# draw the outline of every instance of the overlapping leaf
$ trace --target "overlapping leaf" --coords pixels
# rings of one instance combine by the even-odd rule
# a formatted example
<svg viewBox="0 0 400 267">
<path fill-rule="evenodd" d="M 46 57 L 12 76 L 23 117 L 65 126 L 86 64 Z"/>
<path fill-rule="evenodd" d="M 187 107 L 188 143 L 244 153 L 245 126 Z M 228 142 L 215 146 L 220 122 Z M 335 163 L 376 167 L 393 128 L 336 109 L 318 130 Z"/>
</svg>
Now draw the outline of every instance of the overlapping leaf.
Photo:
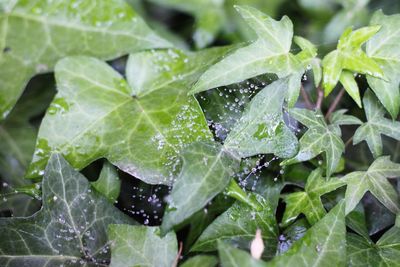
<svg viewBox="0 0 400 267">
<path fill-rule="evenodd" d="M 329 177 L 336 169 L 339 163 L 340 158 L 344 150 L 344 144 L 341 138 L 341 131 L 339 125 L 342 124 L 348 124 L 347 120 L 343 122 L 339 120 L 332 124 L 327 125 L 322 114 L 319 110 L 314 111 L 303 109 L 295 108 L 290 110 L 290 115 L 304 125 L 308 127 L 308 131 L 302 136 L 299 142 L 300 146 L 298 154 L 293 158 L 283 161 L 282 164 L 292 164 L 298 162 L 306 161 L 311 159 L 323 152 L 325 152 L 326 160 L 326 175 Z M 354 119 L 354 123 L 359 122 Z"/>
<path fill-rule="evenodd" d="M 115 208 L 103 197 L 91 189 L 88 180 L 76 171 L 58 154 L 53 154 L 46 169 L 42 187 L 43 193 L 43 208 L 31 217 L 23 218 L 0 218 L 0 226 L 2 237 L 0 241 L 0 266 L 32 266 L 85 265 L 98 264 L 102 265 L 108 263 L 110 257 L 106 233 L 108 224 L 132 223 L 131 219 Z"/>
<path fill-rule="evenodd" d="M 381 30 L 366 43 L 366 51 L 367 55 L 375 60 L 381 67 L 385 76 L 385 79 L 380 79 L 367 75 L 368 83 L 378 98 L 389 112 L 394 120 L 397 116 L 400 108 L 400 90 L 399 92 L 400 75 L 398 70 L 400 67 L 400 30 L 400 15 L 385 16 L 382 11 L 377 11 L 372 18 L 370 24 L 373 25 L 381 25 Z"/>
<path fill-rule="evenodd" d="M 118 176 L 118 174 L 114 167 L 109 163 L 105 162 L 102 169 L 99 177 L 96 181 L 91 183 L 93 187 L 107 198 L 108 198 L 111 203 L 114 203 L 118 197 L 120 193 L 121 182 Z"/>
<path fill-rule="evenodd" d="M 108 235 L 111 245 L 111 267 L 133 266 L 154 267 L 152 266 L 167 267 L 172 267 L 178 252 L 176 236 L 174 232 L 170 232 L 162 238 L 160 235 L 160 229 L 157 227 L 123 225 L 122 224 L 116 225 L 114 224 L 109 226 L 108 231 Z"/>
<path fill-rule="evenodd" d="M 381 203 L 394 213 L 398 213 L 400 210 L 400 204 L 398 194 L 391 184 L 389 182 L 386 178 L 395 178 L 400 176 L 400 164 L 391 162 L 389 156 L 384 156 L 376 159 L 370 166 L 367 171 L 357 171 L 348 174 L 342 178 L 347 183 L 347 188 L 345 196 L 346 206 L 346 214 L 352 211 L 367 191 L 371 192 Z"/>
<path fill-rule="evenodd" d="M 51 71 L 58 60 L 66 56 L 81 54 L 99 57 L 105 59 L 110 59 L 127 53 L 145 49 L 169 46 L 169 43 L 154 34 L 129 6 L 123 0 L 97 1 L 88 0 L 76 1 L 71 0 L 61 1 L 33 0 L 31 1 L 6 1 L 0 13 L 0 67 L 1 71 L 0 76 L 0 119 L 5 118 L 23 91 L 24 87 L 31 77 L 37 74 Z"/>
<path fill-rule="evenodd" d="M 309 223 L 312 225 L 316 223 L 324 217 L 326 213 L 325 209 L 321 201 L 321 196 L 338 188 L 346 184 L 343 180 L 336 178 L 331 178 L 328 180 L 322 177 L 322 169 L 315 169 L 307 179 L 304 191 L 291 193 L 282 197 L 286 203 L 286 208 L 282 220 L 282 225 L 286 226 L 295 220 L 301 213 L 305 215 Z"/>
<path fill-rule="evenodd" d="M 325 56 L 322 62 L 323 68 L 323 85 L 325 92 L 325 96 L 328 96 L 338 82 L 340 80 L 345 89 L 358 105 L 361 106 L 361 102 L 357 84 L 354 79 L 352 72 L 364 74 L 379 78 L 383 78 L 383 72 L 378 63 L 368 56 L 362 49 L 362 45 L 377 32 L 378 32 L 381 26 L 367 26 L 354 31 L 349 27 L 341 36 L 336 49 Z"/>
<path fill-rule="evenodd" d="M 381 136 L 382 134 L 393 138 L 400 141 L 400 122 L 391 120 L 384 117 L 385 111 L 371 91 L 368 90 L 365 94 L 363 99 L 364 107 L 365 115 L 366 113 L 367 122 L 363 123 L 356 131 L 354 135 L 353 142 L 354 146 L 362 141 L 366 141 L 370 150 L 372 154 L 375 158 L 381 155 L 383 146 Z"/>
<path fill-rule="evenodd" d="M 186 83 L 197 78 L 202 69 L 212 62 L 208 56 L 217 57 L 224 49 L 214 49 L 187 56 L 175 51 L 146 52 L 139 55 L 133 55 L 129 61 L 128 76 L 133 87 L 129 87 L 123 77 L 106 64 L 93 58 L 83 57 L 65 58 L 56 66 L 56 78 L 59 91 L 47 112 L 40 129 L 34 157 L 27 177 L 36 177 L 40 175 L 51 151 L 60 151 L 74 167 L 80 169 L 99 158 L 104 157 L 121 169 L 148 183 L 159 183 L 170 184 L 178 171 L 180 165 L 178 157 L 180 150 L 190 143 L 199 140 L 208 140 L 212 137 L 202 112 L 193 95 L 188 97 Z M 162 67 L 169 59 L 177 66 L 167 75 Z M 133 72 L 139 68 L 132 65 L 142 66 L 141 73 Z M 131 72 L 138 78 L 133 80 Z"/>
<path fill-rule="evenodd" d="M 316 55 L 316 48 L 311 49 L 312 54 L 304 58 L 304 53 L 299 56 L 291 54 L 290 50 L 293 34 L 293 27 L 292 23 L 288 17 L 283 17 L 281 21 L 276 21 L 266 15 L 255 9 L 247 6 L 237 6 L 236 8 L 243 18 L 257 35 L 258 39 L 247 46 L 238 49 L 213 66 L 204 73 L 194 87 L 191 92 L 196 93 L 220 86 L 236 83 L 255 76 L 266 73 L 274 73 L 281 77 L 285 77 L 292 74 L 288 94 L 288 101 L 291 106 L 296 102 L 299 93 L 301 76 L 304 72 L 304 66 L 309 64 L 309 60 Z M 303 49 L 305 40 L 301 39 L 298 43 Z M 308 41 L 308 45 L 312 46 Z"/>
<path fill-rule="evenodd" d="M 263 261 L 252 258 L 248 253 L 244 251 L 231 246 L 232 245 L 225 244 L 225 243 L 221 241 L 219 242 L 218 243 L 218 248 L 221 266 L 224 267 L 235 267 L 239 266 L 258 267 L 262 267 L 266 265 Z"/>
<path fill-rule="evenodd" d="M 397 266 L 399 265 L 400 251 L 400 228 L 396 227 L 392 227 L 392 228 L 385 232 L 384 234 L 375 244 L 357 235 L 350 233 L 347 236 L 347 260 L 348 266 L 373 266 L 386 267 Z"/>
<path fill-rule="evenodd" d="M 191 258 L 184 262 L 181 266 L 184 267 L 213 267 L 217 265 L 218 261 L 218 260 L 215 256 L 207 255 L 198 255 Z"/>
<path fill-rule="evenodd" d="M 252 99 L 242 116 L 233 128 L 226 139 L 224 145 L 225 148 L 237 154 L 241 157 L 246 157 L 258 154 L 263 154 L 272 153 L 280 157 L 288 158 L 294 155 L 297 150 L 297 139 L 293 132 L 287 127 L 283 119 L 282 105 L 283 105 L 285 94 L 287 92 L 289 84 L 289 78 L 283 78 L 267 86 Z"/>
<path fill-rule="evenodd" d="M 168 200 L 168 207 L 164 215 L 161 228 L 164 233 L 168 232 L 172 227 L 182 222 L 203 207 L 227 186 L 233 174 L 239 167 L 239 159 L 232 157 L 220 144 L 209 142 L 208 143 L 201 142 L 190 145 L 182 154 L 183 163 L 182 170 L 177 178 Z"/>
<path fill-rule="evenodd" d="M 221 215 L 204 230 L 202 234 L 192 248 L 191 251 L 209 251 L 216 250 L 218 246 L 218 241 L 228 242 L 244 249 L 249 249 L 251 241 L 253 240 L 257 229 L 261 230 L 262 237 L 265 243 L 264 256 L 269 257 L 273 256 L 276 250 L 278 230 L 274 214 L 272 209 L 261 196 L 258 196 L 259 203 L 261 204 L 263 209 L 260 211 L 255 210 L 245 203 L 237 202 L 225 212 Z"/>
</svg>

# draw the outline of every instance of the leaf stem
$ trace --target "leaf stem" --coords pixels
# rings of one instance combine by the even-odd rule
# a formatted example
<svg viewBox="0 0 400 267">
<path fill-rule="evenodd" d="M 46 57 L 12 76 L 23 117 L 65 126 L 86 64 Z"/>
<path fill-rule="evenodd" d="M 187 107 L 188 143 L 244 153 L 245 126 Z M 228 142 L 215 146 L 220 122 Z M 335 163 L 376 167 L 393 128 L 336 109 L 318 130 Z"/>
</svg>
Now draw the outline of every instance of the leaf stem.
<svg viewBox="0 0 400 267">
<path fill-rule="evenodd" d="M 304 88 L 302 84 L 301 85 L 301 94 L 304 101 L 307 109 L 312 109 L 313 107 L 312 103 L 311 102 L 308 94 Z"/>
<path fill-rule="evenodd" d="M 335 98 L 331 105 L 330 106 L 325 116 L 325 119 L 328 119 L 330 116 L 335 110 L 337 106 L 342 98 L 344 94 L 345 90 L 346 89 L 342 88 Z"/>
<path fill-rule="evenodd" d="M 324 97 L 324 93 L 322 89 L 320 88 L 322 87 L 317 87 L 317 97 L 318 95 L 317 101 L 315 107 L 317 109 L 321 109 L 322 102 Z"/>
<path fill-rule="evenodd" d="M 179 250 L 174 261 L 173 265 L 171 266 L 176 267 L 178 266 L 178 264 L 179 260 L 181 256 L 183 248 L 183 243 L 181 242 L 183 241 L 179 242 Z"/>
<path fill-rule="evenodd" d="M 246 194 L 244 190 L 240 187 L 234 179 L 231 179 L 230 183 L 227 188 L 226 190 L 226 194 L 230 197 L 234 198 L 250 206 L 257 211 L 262 211 L 263 209 L 262 205 L 254 198 L 253 198 Z"/>
</svg>

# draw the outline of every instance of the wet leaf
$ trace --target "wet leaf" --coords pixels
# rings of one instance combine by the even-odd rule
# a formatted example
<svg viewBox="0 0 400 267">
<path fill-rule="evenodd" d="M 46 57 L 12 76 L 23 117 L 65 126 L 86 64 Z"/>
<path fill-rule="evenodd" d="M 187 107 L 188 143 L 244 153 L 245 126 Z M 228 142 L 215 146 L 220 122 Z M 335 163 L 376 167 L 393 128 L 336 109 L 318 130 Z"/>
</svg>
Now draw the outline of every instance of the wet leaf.
<svg viewBox="0 0 400 267">
<path fill-rule="evenodd" d="M 346 206 L 346 214 L 352 211 L 367 191 L 371 192 L 381 203 L 394 213 L 398 213 L 400 210 L 400 204 L 398 194 L 386 178 L 395 178 L 400 176 L 400 164 L 391 162 L 389 156 L 383 156 L 376 159 L 370 166 L 367 171 L 357 171 L 348 174 L 342 178 L 347 183 L 347 188 L 345 196 Z"/>
<path fill-rule="evenodd" d="M 115 208 L 104 198 L 92 190 L 86 178 L 73 169 L 59 154 L 53 154 L 46 169 L 43 181 L 43 208 L 31 217 L 23 218 L 0 218 L 0 228 L 2 232 L 2 238 L 0 242 L 0 266 L 41 266 L 99 264 L 104 264 L 108 262 L 110 257 L 106 234 L 108 224 L 133 223 L 131 219 Z"/>
<path fill-rule="evenodd" d="M 251 257 L 250 254 L 244 251 L 233 247 L 219 240 L 218 245 L 218 249 L 220 260 L 221 266 L 224 267 L 234 267 L 241 266 L 256 267 L 260 267 L 265 266 L 265 262 L 261 261 L 262 260 L 257 260 Z"/>
<path fill-rule="evenodd" d="M 382 155 L 382 149 L 383 147 L 381 134 L 397 139 L 395 140 L 400 140 L 400 122 L 391 120 L 384 117 L 385 111 L 376 98 L 369 89 L 365 94 L 363 100 L 364 104 L 364 108 L 367 120 L 367 122 L 363 123 L 355 132 L 353 140 L 353 144 L 355 145 L 363 141 L 366 141 L 371 152 L 374 157 L 375 158 Z"/>
<path fill-rule="evenodd" d="M 78 54 L 98 57 L 104 59 L 109 59 L 140 50 L 170 46 L 170 44 L 153 33 L 136 13 L 123 0 L 97 1 L 74 1 L 70 0 L 60 1 L 32 0 L 34 1 L 8 1 L 0 15 L 0 48 L 1 52 L 0 59 L 0 119 L 4 119 L 12 108 L 23 91 L 26 84 L 33 75 L 52 71 L 56 62 L 65 56 Z"/>
<path fill-rule="evenodd" d="M 114 224 L 109 226 L 108 231 L 108 236 L 111 243 L 111 267 L 133 266 L 154 267 L 152 266 L 167 267 L 172 266 L 178 253 L 178 246 L 175 233 L 174 232 L 170 232 L 162 238 L 160 235 L 160 229 L 157 227 L 122 225 L 123 224 L 116 225 Z"/>
</svg>

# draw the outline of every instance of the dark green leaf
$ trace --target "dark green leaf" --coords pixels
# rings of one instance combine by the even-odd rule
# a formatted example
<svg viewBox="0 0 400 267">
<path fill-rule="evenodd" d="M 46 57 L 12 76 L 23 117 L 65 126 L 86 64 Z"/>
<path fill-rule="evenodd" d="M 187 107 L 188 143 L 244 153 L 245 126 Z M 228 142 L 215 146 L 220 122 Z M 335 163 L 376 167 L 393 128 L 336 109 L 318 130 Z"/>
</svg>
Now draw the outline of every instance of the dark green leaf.
<svg viewBox="0 0 400 267">
<path fill-rule="evenodd" d="M 105 162 L 102 169 L 99 177 L 97 181 L 91 183 L 93 187 L 107 198 L 108 198 L 111 203 L 114 203 L 118 197 L 120 192 L 121 182 L 118 176 L 118 174 L 114 167 L 109 163 Z"/>
</svg>

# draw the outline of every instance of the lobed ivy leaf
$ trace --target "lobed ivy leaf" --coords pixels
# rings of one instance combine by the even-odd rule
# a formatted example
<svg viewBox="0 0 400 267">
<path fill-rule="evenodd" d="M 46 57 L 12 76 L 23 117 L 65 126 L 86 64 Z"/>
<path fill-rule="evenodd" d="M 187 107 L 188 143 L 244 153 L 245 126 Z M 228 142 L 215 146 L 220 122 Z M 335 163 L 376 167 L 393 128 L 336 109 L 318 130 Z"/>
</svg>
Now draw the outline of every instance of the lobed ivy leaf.
<svg viewBox="0 0 400 267">
<path fill-rule="evenodd" d="M 117 199 L 120 193 L 121 187 L 121 181 L 118 176 L 118 174 L 113 165 L 108 162 L 105 162 L 102 169 L 99 177 L 96 181 L 91 183 L 91 184 L 98 192 L 102 194 L 112 203 L 114 203 Z"/>
<path fill-rule="evenodd" d="M 153 33 L 138 15 L 122 0 L 99 1 L 87 0 L 77 2 L 72 0 L 60 1 L 34 0 L 30 1 L 6 1 L 5 5 L 0 11 L 0 67 L 1 71 L 0 76 L 0 119 L 4 119 L 15 104 L 30 78 L 37 74 L 52 71 L 56 62 L 60 59 L 70 55 L 85 55 L 98 57 L 104 59 L 111 59 L 127 53 L 152 48 L 168 47 L 170 44 Z"/>
<path fill-rule="evenodd" d="M 370 90 L 365 93 L 363 100 L 364 106 L 365 115 L 366 113 L 367 122 L 363 123 L 356 131 L 353 138 L 353 144 L 355 145 L 363 141 L 366 141 L 371 152 L 374 157 L 375 158 L 382 155 L 383 146 L 381 136 L 382 134 L 393 138 L 400 141 L 400 122 L 391 120 L 384 117 L 385 111 L 376 98 Z"/>
<path fill-rule="evenodd" d="M 375 244 L 371 241 L 352 233 L 347 234 L 347 260 L 348 266 L 374 266 L 385 267 L 398 266 L 399 262 L 398 260 L 400 256 L 400 228 L 396 227 L 393 227 L 386 231 L 383 235 Z"/>
<path fill-rule="evenodd" d="M 170 232 L 162 238 L 160 235 L 160 231 L 159 227 L 139 226 L 116 224 L 111 224 L 108 229 L 108 236 L 111 243 L 111 260 L 110 267 L 136 266 L 149 267 L 157 266 L 158 267 L 169 267 L 173 265 L 178 252 L 178 246 L 176 236 L 174 232 Z"/>
<path fill-rule="evenodd" d="M 109 224 L 132 223 L 132 220 L 110 204 L 106 199 L 91 189 L 90 185 L 86 178 L 73 169 L 59 154 L 53 154 L 50 159 L 45 171 L 42 188 L 43 194 L 43 208 L 31 217 L 21 218 L 0 218 L 0 228 L 2 232 L 2 238 L 0 242 L 0 265 L 5 267 L 20 266 L 49 266 L 68 265 L 72 266 L 93 265 L 104 265 L 108 263 L 110 258 L 106 233 Z"/>
<path fill-rule="evenodd" d="M 220 263 L 222 267 L 236 267 L 240 266 L 255 267 L 261 267 L 265 266 L 265 262 L 252 258 L 248 253 L 244 251 L 231 246 L 231 245 L 226 244 L 222 241 L 218 241 L 218 250 L 220 259 Z"/>
<path fill-rule="evenodd" d="M 240 161 L 227 152 L 222 146 L 217 143 L 211 142 L 198 142 L 190 145 L 186 148 L 182 155 L 183 164 L 181 172 L 177 178 L 169 197 L 168 202 L 168 206 L 164 215 L 161 227 L 162 232 L 166 233 L 174 226 L 180 223 L 202 208 L 227 186 L 233 174 L 239 167 Z"/>
<path fill-rule="evenodd" d="M 184 267 L 212 267 L 217 266 L 218 262 L 218 260 L 215 256 L 207 255 L 198 255 L 191 258 L 190 258 L 181 265 L 179 266 Z"/>
<path fill-rule="evenodd" d="M 307 131 L 301 138 L 299 142 L 300 147 L 298 154 L 294 157 L 283 161 L 281 165 L 286 165 L 309 160 L 324 152 L 326 156 L 326 176 L 330 176 L 335 171 L 338 166 L 340 159 L 345 147 L 341 137 L 341 131 L 339 125 L 342 124 L 348 124 L 348 122 L 337 121 L 333 124 L 327 125 L 320 110 L 313 111 L 304 109 L 294 108 L 289 111 L 291 116 L 309 128 Z"/>
<path fill-rule="evenodd" d="M 250 249 L 251 242 L 254 238 L 257 229 L 261 229 L 262 239 L 264 240 L 265 244 L 264 256 L 268 258 L 273 257 L 276 251 L 278 235 L 278 230 L 274 213 L 268 203 L 259 195 L 254 195 L 262 206 L 262 210 L 258 211 L 254 209 L 247 204 L 242 202 L 237 202 L 210 224 L 203 232 L 191 249 L 191 251 L 210 251 L 217 250 L 218 245 L 218 241 L 222 241 L 243 249 Z"/>
<path fill-rule="evenodd" d="M 400 47 L 400 34 L 399 30 L 400 24 L 400 15 L 385 16 L 382 11 L 377 11 L 373 16 L 370 23 L 372 25 L 381 25 L 381 30 L 366 43 L 366 52 L 368 56 L 374 59 L 381 67 L 385 76 L 385 79 L 381 79 L 371 76 L 367 76 L 368 83 L 380 101 L 389 112 L 393 119 L 397 117 L 400 107 L 400 93 L 399 89 L 400 77 L 398 70 L 400 67 L 400 55 L 399 51 Z"/>
<path fill-rule="evenodd" d="M 400 164 L 391 162 L 389 156 L 384 156 L 376 159 L 370 166 L 367 171 L 357 171 L 348 174 L 342 178 L 347 183 L 347 189 L 345 194 L 346 210 L 346 214 L 352 211 L 367 191 L 371 192 L 382 204 L 395 214 L 400 211 L 400 204 L 398 194 L 391 184 L 389 182 L 386 178 L 395 178 L 400 176 Z"/>
<path fill-rule="evenodd" d="M 305 215 L 308 222 L 312 225 L 316 223 L 324 217 L 326 213 L 325 209 L 321 201 L 321 196 L 329 192 L 333 191 L 346 184 L 342 179 L 335 178 L 331 178 L 328 180 L 322 177 L 322 169 L 318 168 L 312 172 L 307 179 L 304 191 L 296 192 L 285 195 L 283 198 L 286 204 L 286 208 L 282 220 L 282 226 L 285 227 L 294 221 L 301 213 Z"/>
<path fill-rule="evenodd" d="M 235 125 L 227 137 L 224 143 L 225 148 L 237 154 L 241 157 L 247 157 L 259 154 L 263 154 L 272 153 L 280 157 L 288 158 L 294 155 L 297 150 L 297 139 L 295 135 L 286 125 L 283 119 L 282 107 L 285 95 L 288 89 L 289 78 L 284 78 L 274 82 L 263 89 L 251 100 L 239 121 Z"/>
<path fill-rule="evenodd" d="M 352 72 L 370 75 L 379 78 L 383 78 L 384 76 L 379 64 L 365 54 L 361 47 L 366 41 L 379 31 L 380 26 L 370 26 L 368 27 L 364 27 L 354 31 L 350 28 L 346 29 L 338 41 L 337 49 L 326 55 L 322 61 L 323 69 L 323 85 L 325 93 L 325 96 L 329 95 L 339 81 L 340 80 L 345 89 L 358 105 L 361 107 L 361 102 L 357 85 L 354 79 Z"/>
<path fill-rule="evenodd" d="M 238 49 L 207 70 L 200 78 L 193 88 L 191 93 L 196 93 L 220 86 L 236 83 L 266 73 L 275 73 L 281 78 L 291 75 L 287 96 L 290 107 L 294 105 L 297 99 L 299 94 L 301 78 L 305 68 L 309 63 L 312 58 L 308 57 L 304 57 L 305 53 L 300 53 L 294 56 L 290 51 L 291 43 L 293 35 L 293 27 L 292 23 L 288 17 L 284 16 L 281 21 L 276 21 L 254 8 L 247 6 L 236 6 L 237 10 L 248 25 L 257 35 L 258 39 L 247 46 Z M 306 52 L 313 52 L 309 55 L 315 58 L 316 52 L 315 48 Z M 303 43 L 308 41 L 298 38 L 304 42 L 299 41 L 300 47 L 304 48 Z M 310 46 L 313 45 L 308 42 Z"/>
<path fill-rule="evenodd" d="M 73 167 L 80 169 L 99 158 L 105 157 L 120 169 L 150 184 L 171 184 L 180 167 L 178 155 L 185 146 L 195 141 L 208 140 L 212 138 L 203 114 L 195 98 L 187 95 L 187 88 L 181 80 L 188 79 L 195 79 L 201 69 L 212 63 L 208 56 L 215 56 L 219 50 L 207 50 L 198 54 L 182 55 L 172 52 L 173 56 L 168 56 L 168 52 L 147 52 L 141 56 L 136 54 L 129 61 L 128 72 L 136 69 L 135 64 L 142 66 L 144 70 L 152 69 L 150 72 L 139 75 L 140 79 L 135 83 L 129 78 L 133 87 L 129 87 L 123 77 L 106 64 L 94 58 L 82 57 L 72 57 L 61 60 L 56 66 L 56 77 L 58 92 L 46 114 L 41 125 L 35 152 L 27 177 L 39 177 L 52 150 L 63 154 Z M 178 72 L 181 78 L 174 78 L 159 72 L 163 62 L 173 57 L 179 67 L 172 72 Z M 160 79 L 160 83 L 148 82 L 151 78 Z M 149 54 L 153 56 L 143 64 L 143 59 L 149 59 Z M 167 57 L 160 61 L 155 59 Z M 187 60 L 192 63 L 181 63 Z M 132 77 L 133 73 L 126 76 Z"/>
</svg>

